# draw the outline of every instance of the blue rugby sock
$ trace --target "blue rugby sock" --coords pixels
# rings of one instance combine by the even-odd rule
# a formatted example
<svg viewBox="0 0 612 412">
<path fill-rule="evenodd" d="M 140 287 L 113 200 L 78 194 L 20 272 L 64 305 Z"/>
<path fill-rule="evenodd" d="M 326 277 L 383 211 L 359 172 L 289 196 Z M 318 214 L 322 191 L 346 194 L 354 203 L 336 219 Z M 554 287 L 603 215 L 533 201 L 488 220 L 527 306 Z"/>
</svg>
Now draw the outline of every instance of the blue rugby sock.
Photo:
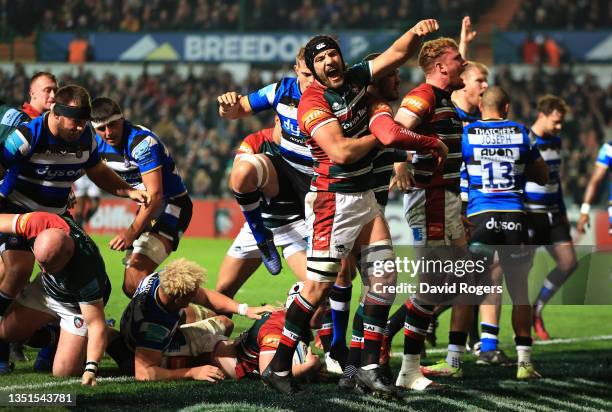
<svg viewBox="0 0 612 412">
<path fill-rule="evenodd" d="M 332 310 L 333 336 L 331 345 L 334 347 L 339 345 L 345 348 L 346 344 L 346 336 L 350 314 L 350 303 L 352 292 L 352 285 L 345 287 L 334 285 L 329 295 L 330 305 Z"/>
</svg>

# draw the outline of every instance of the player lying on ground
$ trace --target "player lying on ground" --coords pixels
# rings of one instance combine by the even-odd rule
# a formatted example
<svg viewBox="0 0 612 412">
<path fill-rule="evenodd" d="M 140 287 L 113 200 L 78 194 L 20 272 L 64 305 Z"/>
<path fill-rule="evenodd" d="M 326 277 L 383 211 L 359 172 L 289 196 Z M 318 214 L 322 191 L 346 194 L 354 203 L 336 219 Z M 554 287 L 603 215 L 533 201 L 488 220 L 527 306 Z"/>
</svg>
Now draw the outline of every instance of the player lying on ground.
<svg viewBox="0 0 612 412">
<path fill-rule="evenodd" d="M 54 338 L 42 327 L 59 319 L 61 331 L 52 371 L 54 376 L 83 376 L 82 384 L 95 385 L 98 366 L 104 352 L 106 340 L 106 325 L 104 319 L 104 306 L 110 295 L 111 287 L 102 258 L 96 245 L 83 230 L 67 218 L 45 212 L 34 212 L 25 214 L 0 214 L 0 232 L 22 236 L 28 243 L 41 270 L 36 279 L 25 288 L 0 321 L 0 339 L 11 342 L 28 342 L 33 346 L 44 346 Z M 7 357 L 0 362 L 8 362 Z"/>
<path fill-rule="evenodd" d="M 208 318 L 202 325 L 201 313 L 195 313 L 190 303 L 205 281 L 205 270 L 194 262 L 181 258 L 171 262 L 163 269 L 144 278 L 140 283 L 122 316 L 120 336 L 115 330 L 110 337 L 108 351 L 125 373 L 133 373 L 137 380 L 157 380 L 186 379 L 205 380 L 213 382 L 224 378 L 224 374 L 217 368 L 209 365 L 188 367 L 171 368 L 173 362 L 164 361 L 164 355 L 195 357 L 212 351 L 216 343 L 230 334 L 233 327 L 232 321 L 224 316 Z M 194 329 L 189 343 L 184 340 L 188 335 L 179 331 L 186 321 L 197 321 L 201 323 L 190 326 Z M 183 345 L 187 345 L 187 351 L 182 353 L 176 349 Z"/>
</svg>

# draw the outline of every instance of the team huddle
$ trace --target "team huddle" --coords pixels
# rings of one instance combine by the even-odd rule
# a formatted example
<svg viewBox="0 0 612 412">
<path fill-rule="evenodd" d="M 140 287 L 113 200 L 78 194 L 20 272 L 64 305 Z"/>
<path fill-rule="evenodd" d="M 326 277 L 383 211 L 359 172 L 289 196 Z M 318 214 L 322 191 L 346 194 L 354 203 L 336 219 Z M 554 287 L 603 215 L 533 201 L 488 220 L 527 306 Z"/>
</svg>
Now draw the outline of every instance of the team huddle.
<svg viewBox="0 0 612 412">
<path fill-rule="evenodd" d="M 171 154 L 155 132 L 127 121 L 118 103 L 107 97 L 91 98 L 86 90 L 74 84 L 58 88 L 54 75 L 42 71 L 31 79 L 30 100 L 21 110 L 0 105 L 0 163 L 5 177 L 0 183 L 0 374 L 10 374 L 23 344 L 40 349 L 34 367 L 57 376 L 82 376 L 82 384 L 95 385 L 99 363 L 106 351 L 122 372 L 141 380 L 192 379 L 214 381 L 258 376 L 267 386 L 287 395 L 301 390 L 300 383 L 316 379 L 322 369 L 341 376 L 337 384 L 344 390 L 398 398 L 405 390 L 428 391 L 440 388 L 434 377 L 463 377 L 462 358 L 468 347 L 481 365 L 515 366 L 517 380 L 540 378 L 532 360 L 532 327 L 540 339 L 550 339 L 543 320 L 543 307 L 578 266 L 561 189 L 561 129 L 568 107 L 562 99 L 548 94 L 538 99 L 536 120 L 530 128 L 507 118 L 511 102 L 507 90 L 487 84 L 488 67 L 466 59 L 468 46 L 475 36 L 469 18 L 463 20 L 460 44 L 445 36 L 421 44 L 421 39 L 439 30 L 436 19 L 421 20 L 383 52 L 372 54 L 353 66 L 347 66 L 338 43 L 331 36 L 315 36 L 299 51 L 294 68 L 296 74 L 244 96 L 230 90 L 218 97 L 220 117 L 237 119 L 268 110 L 275 111 L 275 126 L 247 135 L 237 150 L 229 184 L 246 222 L 222 262 L 215 291 L 203 287 L 207 271 L 182 257 L 160 266 L 176 250 L 192 218 L 192 202 Z M 513 304 L 512 323 L 518 360 L 511 360 L 498 346 L 500 302 L 483 296 L 482 302 L 466 304 L 458 293 L 449 304 L 437 304 L 419 292 L 410 297 L 391 315 L 398 275 L 393 263 L 396 257 L 384 212 L 391 186 L 404 191 L 404 208 L 416 258 L 440 259 L 452 249 L 452 259 L 486 260 L 486 281 L 500 285 L 505 276 Z M 87 185 L 139 203 L 133 223 L 108 243 L 111 249 L 125 252 L 122 291 L 131 299 L 122 316 L 118 331 L 104 319 L 104 308 L 112 289 L 99 249 L 80 226 L 89 217 L 77 201 L 76 220 L 69 213 L 73 197 L 89 192 Z M 289 290 L 284 308 L 240 304 L 233 297 L 261 264 L 274 276 L 283 270 L 278 247 L 298 282 Z M 527 278 L 532 265 L 535 245 L 544 245 L 558 265 L 549 273 L 535 303 L 529 303 Z M 449 307 L 452 311 L 447 356 L 435 365 L 420 366 L 426 340 L 434 343 L 438 316 Z M 577 230 L 584 231 L 594 193 L 612 163 L 612 149 L 608 143 L 602 149 L 582 207 Z M 399 97 L 399 68 L 416 54 L 426 80 L 405 95 L 395 115 L 391 106 Z M 401 369 L 395 378 L 389 366 L 390 341 L 403 328 L 405 336 Z M 358 272 L 363 285 L 347 346 L 353 280 Z M 252 327 L 233 338 L 233 313 L 254 319 Z M 310 348 L 313 339 L 325 352 L 322 361 Z M 35 262 L 41 271 L 30 281 Z"/>
</svg>

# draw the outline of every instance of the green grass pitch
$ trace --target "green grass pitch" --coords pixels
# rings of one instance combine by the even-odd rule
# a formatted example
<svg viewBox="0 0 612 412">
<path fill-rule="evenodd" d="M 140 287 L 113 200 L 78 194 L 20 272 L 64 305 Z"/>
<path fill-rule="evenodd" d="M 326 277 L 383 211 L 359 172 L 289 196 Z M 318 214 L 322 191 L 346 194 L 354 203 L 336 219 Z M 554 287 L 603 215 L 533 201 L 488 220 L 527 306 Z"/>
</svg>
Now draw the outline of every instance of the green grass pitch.
<svg viewBox="0 0 612 412">
<path fill-rule="evenodd" d="M 99 409 L 120 411 L 152 409 L 152 410 L 271 411 L 299 410 L 304 411 L 389 411 L 412 410 L 434 411 L 443 410 L 554 411 L 576 410 L 589 411 L 612 410 L 612 306 L 572 306 L 550 305 L 545 311 L 547 326 L 554 337 L 563 339 L 550 345 L 535 345 L 533 359 L 544 378 L 535 382 L 517 382 L 514 378 L 515 368 L 476 366 L 471 355 L 465 356 L 465 378 L 458 380 L 440 380 L 449 386 L 444 392 L 419 394 L 409 393 L 403 401 L 392 401 L 340 392 L 333 383 L 310 384 L 304 394 L 289 398 L 274 393 L 255 380 L 212 384 L 190 381 L 138 383 L 127 377 L 112 377 L 116 370 L 113 362 L 106 357 L 101 367 L 101 378 L 97 387 L 81 387 L 78 379 L 55 379 L 47 375 L 32 372 L 32 361 L 18 364 L 15 372 L 7 376 L 0 376 L 0 400 L 5 400 L 8 393 L 38 392 L 77 394 L 77 409 L 82 410 Z M 284 301 L 285 294 L 295 278 L 287 271 L 274 278 L 260 268 L 238 294 L 237 300 L 254 305 Z M 220 264 L 229 245 L 230 240 L 192 239 L 185 238 L 174 257 L 183 256 L 196 261 L 208 269 L 208 287 L 214 288 Z M 110 251 L 107 246 L 110 237 L 97 236 L 114 289 L 106 310 L 107 318 L 120 319 L 121 313 L 128 300 L 121 291 L 122 272 L 122 253 Z M 432 349 L 424 362 L 433 362 L 443 357 L 447 339 L 448 313 L 440 319 L 437 348 Z M 511 326 L 509 321 L 510 307 L 506 305 L 503 309 L 500 341 L 509 354 L 514 357 Z M 236 334 L 252 323 L 247 319 L 235 315 Z M 399 333 L 393 343 L 393 352 L 402 352 L 402 337 Z M 394 356 L 391 362 L 395 372 L 399 367 L 401 358 Z M 532 292 L 542 279 L 532 279 Z M 28 351 L 30 358 L 35 356 L 34 351 Z"/>
</svg>

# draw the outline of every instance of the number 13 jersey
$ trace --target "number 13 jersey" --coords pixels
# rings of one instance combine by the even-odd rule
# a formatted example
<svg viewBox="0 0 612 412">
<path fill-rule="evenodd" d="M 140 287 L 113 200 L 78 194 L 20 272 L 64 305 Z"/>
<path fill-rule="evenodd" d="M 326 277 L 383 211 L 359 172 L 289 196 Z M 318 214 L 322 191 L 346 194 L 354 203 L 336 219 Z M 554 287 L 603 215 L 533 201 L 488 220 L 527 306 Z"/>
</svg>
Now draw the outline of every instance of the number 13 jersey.
<svg viewBox="0 0 612 412">
<path fill-rule="evenodd" d="M 525 171 L 528 166 L 541 157 L 537 147 L 532 144 L 526 127 L 518 123 L 507 120 L 482 120 L 465 125 L 462 140 L 462 151 L 467 170 L 469 186 L 467 216 L 488 212 L 507 212 L 524 211 L 523 194 L 526 180 Z"/>
</svg>

